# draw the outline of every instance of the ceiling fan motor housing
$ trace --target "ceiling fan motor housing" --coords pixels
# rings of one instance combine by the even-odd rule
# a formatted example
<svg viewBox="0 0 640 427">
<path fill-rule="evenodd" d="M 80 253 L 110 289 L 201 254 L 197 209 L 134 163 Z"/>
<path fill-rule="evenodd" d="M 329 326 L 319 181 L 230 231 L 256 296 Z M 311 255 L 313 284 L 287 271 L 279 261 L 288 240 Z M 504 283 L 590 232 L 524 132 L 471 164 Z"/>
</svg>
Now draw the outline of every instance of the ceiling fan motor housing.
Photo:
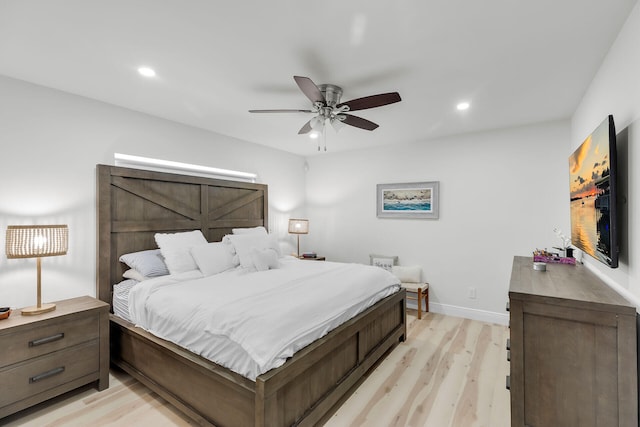
<svg viewBox="0 0 640 427">
<path fill-rule="evenodd" d="M 342 88 L 338 86 L 330 84 L 322 84 L 317 87 L 321 91 L 325 98 L 327 106 L 334 107 L 340 102 L 341 96 L 343 92 Z"/>
</svg>

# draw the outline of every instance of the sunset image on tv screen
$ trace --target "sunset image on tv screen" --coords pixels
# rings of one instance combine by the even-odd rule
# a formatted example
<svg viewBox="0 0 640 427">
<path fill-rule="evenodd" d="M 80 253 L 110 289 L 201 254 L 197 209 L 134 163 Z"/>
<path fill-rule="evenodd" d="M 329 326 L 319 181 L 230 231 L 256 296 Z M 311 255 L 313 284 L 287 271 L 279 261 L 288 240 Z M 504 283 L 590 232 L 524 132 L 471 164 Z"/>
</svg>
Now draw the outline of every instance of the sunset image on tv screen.
<svg viewBox="0 0 640 427">
<path fill-rule="evenodd" d="M 611 237 L 610 180 L 611 170 L 610 166 L 609 129 L 609 124 L 606 119 L 580 146 L 569 158 L 570 174 L 570 194 L 571 236 L 572 244 L 593 257 L 607 264 L 611 265 Z"/>
</svg>

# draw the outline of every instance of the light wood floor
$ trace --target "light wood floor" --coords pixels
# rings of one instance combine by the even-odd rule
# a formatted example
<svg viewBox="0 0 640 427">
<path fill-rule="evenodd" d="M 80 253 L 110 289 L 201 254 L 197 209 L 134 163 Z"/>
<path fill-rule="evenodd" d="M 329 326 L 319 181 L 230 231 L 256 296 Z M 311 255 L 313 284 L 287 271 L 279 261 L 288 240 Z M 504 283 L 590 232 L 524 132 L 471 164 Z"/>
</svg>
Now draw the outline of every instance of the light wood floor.
<svg viewBox="0 0 640 427">
<path fill-rule="evenodd" d="M 507 327 L 430 313 L 420 321 L 409 311 L 407 341 L 399 345 L 372 373 L 325 425 L 335 427 L 356 426 L 505 427 L 510 426 L 509 393 L 505 387 L 505 377 L 509 370 L 505 347 L 508 331 Z M 123 372 L 111 369 L 109 389 L 102 392 L 86 387 L 1 420 L 0 426 L 93 426 L 184 426 L 195 425 L 157 395 Z"/>
</svg>

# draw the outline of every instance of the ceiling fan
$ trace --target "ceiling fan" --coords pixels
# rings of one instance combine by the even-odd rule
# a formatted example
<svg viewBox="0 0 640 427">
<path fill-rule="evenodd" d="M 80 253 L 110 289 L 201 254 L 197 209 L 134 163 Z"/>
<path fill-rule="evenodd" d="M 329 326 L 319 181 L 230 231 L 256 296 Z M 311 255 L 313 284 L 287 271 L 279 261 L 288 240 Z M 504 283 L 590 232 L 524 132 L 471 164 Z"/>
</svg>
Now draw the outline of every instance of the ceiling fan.
<svg viewBox="0 0 640 427">
<path fill-rule="evenodd" d="M 300 112 L 316 114 L 299 130 L 298 134 L 306 134 L 313 131 L 319 133 L 323 132 L 326 122 L 330 123 L 337 132 L 344 124 L 371 131 L 377 128 L 377 124 L 363 118 L 349 114 L 348 112 L 378 107 L 402 101 L 400 95 L 396 92 L 384 93 L 355 99 L 341 103 L 341 98 L 343 91 L 341 87 L 331 84 L 316 85 L 309 77 L 294 76 L 295 81 L 301 90 L 312 103 L 312 109 L 283 109 L 249 110 L 250 113 L 285 113 Z"/>
</svg>

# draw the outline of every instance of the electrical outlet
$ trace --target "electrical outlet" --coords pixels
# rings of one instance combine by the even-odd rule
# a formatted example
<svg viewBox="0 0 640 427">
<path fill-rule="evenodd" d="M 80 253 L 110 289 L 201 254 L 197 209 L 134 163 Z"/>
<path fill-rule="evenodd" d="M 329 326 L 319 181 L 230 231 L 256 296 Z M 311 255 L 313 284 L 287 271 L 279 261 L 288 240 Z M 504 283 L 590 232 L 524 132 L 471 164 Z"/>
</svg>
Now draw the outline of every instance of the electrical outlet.
<svg viewBox="0 0 640 427">
<path fill-rule="evenodd" d="M 469 287 L 468 290 L 468 298 L 471 299 L 476 299 L 476 288 L 474 287 Z"/>
</svg>

